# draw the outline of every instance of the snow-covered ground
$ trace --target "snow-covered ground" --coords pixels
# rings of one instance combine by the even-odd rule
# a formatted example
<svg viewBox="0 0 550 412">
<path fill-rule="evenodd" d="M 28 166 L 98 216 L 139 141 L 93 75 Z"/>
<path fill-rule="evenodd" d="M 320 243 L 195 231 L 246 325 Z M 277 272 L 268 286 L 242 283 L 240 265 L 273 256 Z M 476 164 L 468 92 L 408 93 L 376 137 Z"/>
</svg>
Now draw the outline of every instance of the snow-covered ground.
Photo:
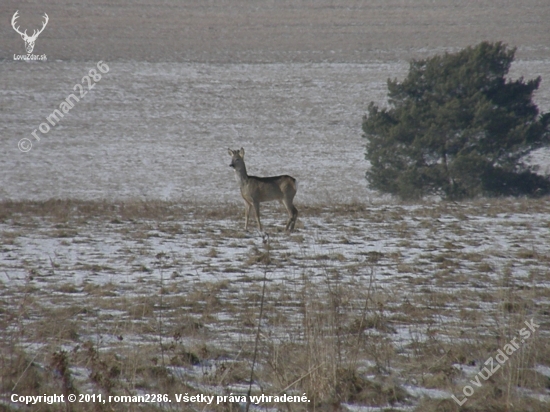
<svg viewBox="0 0 550 412">
<path fill-rule="evenodd" d="M 213 203 L 221 203 L 239 198 L 228 163 L 227 148 L 245 147 L 249 173 L 257 175 L 290 174 L 297 178 L 300 185 L 297 202 L 323 204 L 334 202 L 365 201 L 376 195 L 368 190 L 364 176 L 367 166 L 360 123 L 370 101 L 384 105 L 387 93 L 386 82 L 388 78 L 405 78 L 408 68 L 407 62 L 372 62 L 361 64 L 229 64 L 108 62 L 110 69 L 79 102 L 44 135 L 37 129 L 38 142 L 32 134 L 72 92 L 89 70 L 96 66 L 96 62 L 49 62 L 45 64 L 19 64 L 4 62 L 0 65 L 4 86 L 0 91 L 2 110 L 0 163 L 3 169 L 0 199 L 39 199 L 60 198 L 83 199 L 116 199 L 127 198 L 185 200 Z M 511 70 L 510 77 L 544 78 L 535 100 L 542 111 L 550 111 L 550 61 L 517 61 Z M 28 153 L 19 152 L 18 141 L 28 138 L 33 146 Z M 549 163 L 544 155 L 536 158 L 546 172 Z"/>
<path fill-rule="evenodd" d="M 159 348 L 164 347 L 170 375 L 200 391 L 215 393 L 227 388 L 240 393 L 247 391 L 243 382 L 254 340 L 262 278 L 268 276 L 258 375 L 272 394 L 278 386 L 270 378 L 272 350 L 282 351 L 289 345 L 303 345 L 303 354 L 312 349 L 305 344 L 308 334 L 328 329 L 315 339 L 317 345 L 333 342 L 335 316 L 343 339 L 336 354 L 355 365 L 366 385 L 380 385 L 389 378 L 404 391 L 403 411 L 424 399 L 441 400 L 460 393 L 488 356 L 518 333 L 524 320 L 535 319 L 541 327 L 508 367 L 532 371 L 537 380 L 524 384 L 530 390 L 521 392 L 520 398 L 548 402 L 548 391 L 537 386 L 546 376 L 544 341 L 549 337 L 550 278 L 547 265 L 550 254 L 550 211 L 546 200 L 486 200 L 459 204 L 375 205 L 336 205 L 319 208 L 303 207 L 296 234 L 282 233 L 283 211 L 274 207 L 264 207 L 263 222 L 269 235 L 269 253 L 256 231 L 244 233 L 241 206 L 220 210 L 172 204 L 164 211 L 126 216 L 117 203 L 96 213 L 90 203 L 78 203 L 65 214 L 5 212 L 0 228 L 3 243 L 0 264 L 0 288 L 6 332 L 3 343 L 16 342 L 15 346 L 46 368 L 46 354 L 62 349 L 70 355 L 71 375 L 78 386 L 92 392 L 99 389 L 85 348 L 101 351 L 106 359 L 114 355 L 121 365 L 159 361 Z M 367 394 L 365 400 L 350 403 L 351 410 L 366 410 L 374 401 Z M 117 386 L 136 378 L 123 373 Z M 155 387 L 159 381 L 144 379 L 149 388 Z"/>
<path fill-rule="evenodd" d="M 24 359 L 12 369 L 21 386 L 32 387 L 31 377 L 48 376 L 52 353 L 66 352 L 72 378 L 81 390 L 106 390 L 97 374 L 106 372 L 106 365 L 117 365 L 110 378 L 116 390 L 167 390 L 158 374 L 159 352 L 165 350 L 170 375 L 178 384 L 213 392 L 226 388 L 243 388 L 249 373 L 263 275 L 268 272 L 268 283 L 258 380 L 273 392 L 316 369 L 329 376 L 331 361 L 349 366 L 353 357 L 362 384 L 385 385 L 390 381 L 402 389 L 408 401 L 394 406 L 407 410 L 425 398 L 438 400 L 460 392 L 469 373 L 517 330 L 518 322 L 535 317 L 542 326 L 533 345 L 507 371 L 531 370 L 536 377 L 523 381 L 525 398 L 548 400 L 548 391 L 541 383 L 548 371 L 544 341 L 548 337 L 550 210 L 546 200 L 481 200 L 473 202 L 402 205 L 367 190 L 361 120 L 370 100 L 384 105 L 387 77 L 404 78 L 408 67 L 406 62 L 245 64 L 108 62 L 110 69 L 87 95 L 38 141 L 31 134 L 53 112 L 97 62 L 50 62 L 42 65 L 0 62 L 3 82 L 0 104 L 2 114 L 0 163 L 2 167 L 0 234 L 0 340 L 8 367 L 13 359 Z M 285 212 L 276 207 L 262 207 L 263 224 L 270 234 L 269 253 L 256 232 L 243 233 L 243 211 L 226 148 L 245 147 L 248 171 L 256 175 L 291 174 L 300 181 L 296 203 L 300 213 L 297 233 L 289 236 L 280 231 Z M 550 111 L 550 61 L 531 60 L 514 63 L 511 77 L 544 77 L 536 99 L 541 110 Z M 77 203 L 65 213 L 29 208 L 25 201 L 52 199 L 106 200 L 102 207 Z M 138 201 L 151 208 L 151 213 L 123 214 L 123 205 Z M 373 403 L 357 400 L 346 407 L 352 410 L 373 410 Z M 25 154 L 16 145 L 26 137 L 34 146 Z M 10 209 L 9 200 L 21 201 L 22 213 Z M 547 156 L 543 153 L 534 159 L 547 171 Z"/>
</svg>

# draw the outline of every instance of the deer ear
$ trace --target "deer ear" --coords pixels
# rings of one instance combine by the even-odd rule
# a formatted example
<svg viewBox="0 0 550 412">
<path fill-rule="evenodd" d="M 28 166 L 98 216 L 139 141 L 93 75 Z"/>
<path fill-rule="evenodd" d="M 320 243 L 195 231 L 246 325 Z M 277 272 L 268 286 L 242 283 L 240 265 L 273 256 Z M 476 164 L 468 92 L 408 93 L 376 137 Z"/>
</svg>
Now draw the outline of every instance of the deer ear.
<svg viewBox="0 0 550 412">
<path fill-rule="evenodd" d="M 240 153 L 241 158 L 244 158 L 245 153 L 244 148 L 241 147 L 240 152 L 239 150 L 239 155 Z"/>
<path fill-rule="evenodd" d="M 233 156 L 233 151 L 232 150 L 228 148 L 228 154 L 231 156 Z"/>
</svg>

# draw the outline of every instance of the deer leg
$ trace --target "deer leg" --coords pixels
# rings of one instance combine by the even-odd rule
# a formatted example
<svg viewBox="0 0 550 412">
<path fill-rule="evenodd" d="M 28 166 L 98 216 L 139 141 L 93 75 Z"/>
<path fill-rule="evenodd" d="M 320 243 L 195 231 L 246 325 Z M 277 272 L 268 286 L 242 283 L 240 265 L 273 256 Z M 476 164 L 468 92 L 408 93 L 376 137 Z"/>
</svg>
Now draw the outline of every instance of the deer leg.
<svg viewBox="0 0 550 412">
<path fill-rule="evenodd" d="M 294 231 L 296 222 L 297 220 L 298 215 L 298 211 L 296 207 L 292 206 L 293 208 L 293 216 L 292 225 L 291 223 L 290 231 Z"/>
<path fill-rule="evenodd" d="M 247 231 L 249 220 L 251 204 L 247 201 L 245 199 L 245 231 Z"/>
<path fill-rule="evenodd" d="M 289 217 L 286 223 L 285 227 L 285 231 L 289 231 L 289 227 L 292 219 L 292 214 L 286 201 L 282 200 L 281 201 L 287 211 Z"/>
<path fill-rule="evenodd" d="M 279 201 L 281 205 L 283 205 L 287 211 L 288 215 L 289 215 L 289 219 L 290 219 L 291 215 L 286 204 L 283 199 L 280 199 Z M 288 227 L 288 224 L 289 220 L 288 220 L 287 220 L 285 228 L 286 231 Z"/>
<path fill-rule="evenodd" d="M 259 231 L 262 232 L 262 228 L 260 220 L 260 214 L 259 205 L 260 205 L 258 201 L 254 201 L 253 204 L 255 212 L 256 219 L 258 226 Z"/>
<path fill-rule="evenodd" d="M 292 200 L 283 200 L 283 203 L 287 210 L 289 217 L 285 229 L 287 231 L 293 231 L 294 229 L 298 214 L 298 210 L 295 207 L 292 202 Z"/>
</svg>

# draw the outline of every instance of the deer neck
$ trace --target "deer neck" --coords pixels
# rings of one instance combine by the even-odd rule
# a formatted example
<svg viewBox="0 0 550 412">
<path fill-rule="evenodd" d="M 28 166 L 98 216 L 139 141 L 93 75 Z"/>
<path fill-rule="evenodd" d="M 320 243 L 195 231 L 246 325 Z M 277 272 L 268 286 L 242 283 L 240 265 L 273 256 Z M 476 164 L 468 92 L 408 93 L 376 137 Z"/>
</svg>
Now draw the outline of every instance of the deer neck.
<svg viewBox="0 0 550 412">
<path fill-rule="evenodd" d="M 249 178 L 247 174 L 246 168 L 244 165 L 238 169 L 235 169 L 235 176 L 238 183 L 241 188 L 247 185 Z"/>
</svg>

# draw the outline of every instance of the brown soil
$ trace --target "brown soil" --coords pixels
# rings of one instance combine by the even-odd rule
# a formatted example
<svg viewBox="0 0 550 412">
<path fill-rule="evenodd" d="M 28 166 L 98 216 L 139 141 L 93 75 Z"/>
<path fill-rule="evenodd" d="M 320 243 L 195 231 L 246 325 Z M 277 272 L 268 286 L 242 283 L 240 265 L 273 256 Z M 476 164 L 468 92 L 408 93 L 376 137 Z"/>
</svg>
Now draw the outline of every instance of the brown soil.
<svg viewBox="0 0 550 412">
<path fill-rule="evenodd" d="M 32 1 L 5 0 L 0 11 L 0 58 L 12 60 L 12 54 L 24 53 L 22 40 L 8 23 L 16 9 L 20 11 L 19 24 L 30 32 L 41 25 L 41 14 L 47 13 L 50 19 L 47 28 L 39 37 L 34 54 L 46 53 L 49 60 L 101 60 L 236 62 L 308 62 L 331 61 L 358 62 L 373 59 L 384 60 L 407 59 L 438 50 L 453 50 L 485 40 L 501 41 L 518 48 L 518 59 L 543 58 L 549 57 L 550 3 L 544 0 L 505 1 L 424 0 L 344 1 L 253 2 L 240 0 L 207 2 L 203 1 L 147 0 L 107 2 L 98 0 L 77 3 L 60 0 Z"/>
</svg>

